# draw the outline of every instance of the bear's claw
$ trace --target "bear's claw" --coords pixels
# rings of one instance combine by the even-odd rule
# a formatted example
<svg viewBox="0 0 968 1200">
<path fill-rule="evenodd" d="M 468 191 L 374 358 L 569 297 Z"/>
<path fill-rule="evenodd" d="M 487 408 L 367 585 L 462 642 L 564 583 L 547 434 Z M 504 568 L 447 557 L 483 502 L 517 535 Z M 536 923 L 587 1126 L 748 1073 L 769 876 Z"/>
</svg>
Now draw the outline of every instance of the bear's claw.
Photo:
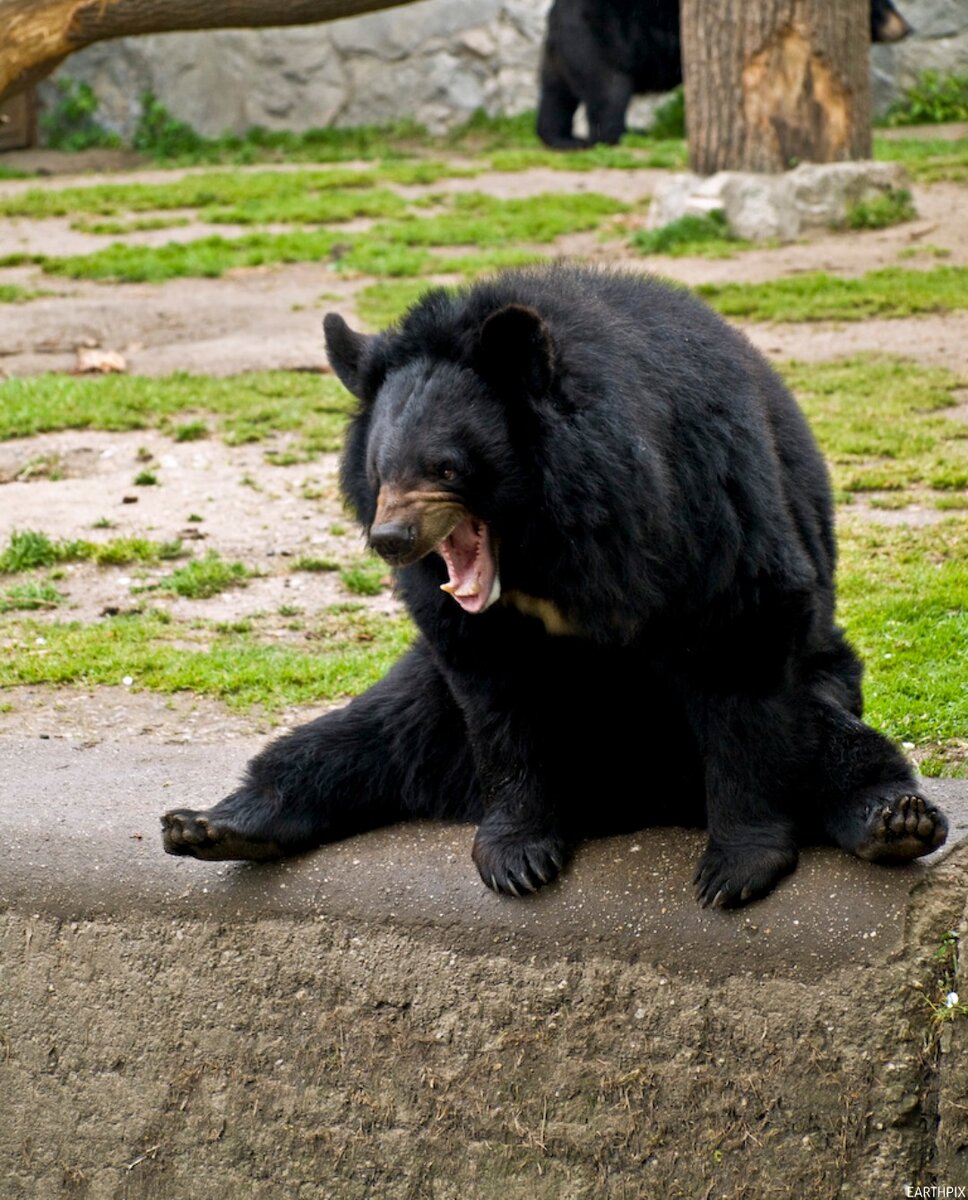
<svg viewBox="0 0 968 1200">
<path fill-rule="evenodd" d="M 764 846 L 722 845 L 711 840 L 698 863 L 694 879 L 697 897 L 702 907 L 737 907 L 768 894 L 780 879 L 796 867 L 797 853 L 795 846 Z"/>
<path fill-rule="evenodd" d="M 556 834 L 529 834 L 507 831 L 500 834 L 491 833 L 481 826 L 475 839 L 472 855 L 484 882 L 493 891 L 520 897 L 527 893 L 532 893 L 555 879 L 563 867 L 565 859 L 565 844 Z"/>
</svg>

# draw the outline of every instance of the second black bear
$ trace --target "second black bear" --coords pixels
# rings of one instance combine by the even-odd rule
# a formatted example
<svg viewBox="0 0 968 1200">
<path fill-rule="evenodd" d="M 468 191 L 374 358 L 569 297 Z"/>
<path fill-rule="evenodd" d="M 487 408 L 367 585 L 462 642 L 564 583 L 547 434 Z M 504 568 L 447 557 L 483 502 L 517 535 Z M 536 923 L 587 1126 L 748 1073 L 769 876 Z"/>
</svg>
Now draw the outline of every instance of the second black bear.
<svg viewBox="0 0 968 1200">
<path fill-rule="evenodd" d="M 561 267 L 504 274 L 456 294 L 431 290 L 394 329 L 372 337 L 353 332 L 336 314 L 325 319 L 329 361 L 360 404 L 349 429 L 342 466 L 342 486 L 373 548 L 396 569 L 398 588 L 420 632 L 415 646 L 382 681 L 345 707 L 276 740 L 253 760 L 241 785 L 210 811 L 174 810 L 163 817 L 165 850 L 206 859 L 277 857 L 388 822 L 427 815 L 479 822 L 472 855 L 484 882 L 498 892 L 530 892 L 556 877 L 575 841 L 590 834 L 657 824 L 706 824 L 709 838 L 695 877 L 700 902 L 730 907 L 764 895 L 795 866 L 801 841 L 826 840 L 871 861 L 905 860 L 930 852 L 946 838 L 946 818 L 921 795 L 901 752 L 861 721 L 860 665 L 834 622 L 834 539 L 827 471 L 804 419 L 782 381 L 745 339 L 686 291 L 647 278 Z"/>
<path fill-rule="evenodd" d="M 555 0 L 550 12 L 541 65 L 537 133 L 551 147 L 561 149 L 583 148 L 598 143 L 615 144 L 625 131 L 625 114 L 633 95 L 670 90 L 682 82 L 679 0 Z M 891 42 L 903 39 L 912 29 L 889 0 L 870 0 L 871 41 Z M 585 106 L 589 135 L 583 139 L 573 135 L 573 118 L 580 103 Z"/>
</svg>

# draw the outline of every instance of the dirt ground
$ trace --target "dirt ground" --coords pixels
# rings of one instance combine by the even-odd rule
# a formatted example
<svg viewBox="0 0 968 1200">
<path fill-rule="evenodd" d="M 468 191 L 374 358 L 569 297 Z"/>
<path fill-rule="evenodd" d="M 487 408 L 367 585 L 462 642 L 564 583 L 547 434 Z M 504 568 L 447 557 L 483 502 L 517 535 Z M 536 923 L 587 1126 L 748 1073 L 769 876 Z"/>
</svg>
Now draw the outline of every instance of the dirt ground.
<svg viewBox="0 0 968 1200">
<path fill-rule="evenodd" d="M 263 445 L 231 447 L 217 440 L 178 444 L 155 432 L 119 433 L 71 431 L 0 443 L 0 544 L 16 529 L 35 528 L 60 538 L 144 535 L 160 541 L 202 533 L 198 548 L 243 561 L 263 573 L 247 585 L 202 601 L 176 601 L 172 615 L 228 620 L 296 604 L 307 612 L 349 597 L 334 573 L 292 573 L 285 560 L 307 553 L 349 561 L 364 548 L 356 531 L 330 532 L 344 520 L 336 485 L 336 456 L 287 467 L 266 463 Z M 119 351 L 132 374 L 161 375 L 181 371 L 219 375 L 272 368 L 326 370 L 320 319 L 332 307 L 354 320 L 354 294 L 370 280 L 346 280 L 323 262 L 233 271 L 219 279 L 181 279 L 158 285 L 88 283 L 47 278 L 31 267 L 5 269 L 0 279 L 50 293 L 29 303 L 0 307 L 0 377 L 74 370 L 79 348 Z M 564 237 L 548 253 L 660 273 L 683 282 L 756 281 L 825 268 L 848 276 L 893 265 L 968 264 L 968 212 L 964 186 L 944 183 L 913 188 L 919 219 L 886 230 L 822 235 L 787 246 L 747 251 L 729 259 L 631 257 L 624 238 L 602 242 L 595 233 Z M 5 692 L 0 732 L 86 741 L 138 736 L 172 741 L 220 739 L 267 729 L 263 718 L 231 715 L 217 702 L 182 696 L 171 699 L 119 686 L 89 693 L 23 688 Z M 752 341 L 772 359 L 824 360 L 863 352 L 886 352 L 959 371 L 968 369 L 968 311 L 898 320 L 745 326 Z M 400 189 L 407 194 L 472 188 L 503 196 L 525 196 L 555 190 L 589 190 L 636 202 L 651 193 L 658 172 L 536 170 L 440 181 L 429 188 Z M 137 605 L 132 588 L 147 582 L 128 569 L 77 564 L 59 585 L 70 601 L 54 615 L 91 621 L 109 608 Z M 76 254 L 118 239 L 78 234 L 66 220 L 9 220 L 0 226 L 0 255 L 21 250 Z M 104 174 L 0 182 L 0 196 L 35 187 L 104 182 Z M 150 244 L 199 235 L 198 224 L 128 235 L 128 242 Z M 148 455 L 164 486 L 133 488 L 131 481 Z M 171 176 L 155 171 L 124 172 L 111 179 L 154 181 Z M 390 611 L 396 604 L 388 592 L 363 602 Z M 114 524 L 109 533 L 91 532 L 104 517 Z M 282 620 L 272 636 L 290 636 Z M 192 513 L 204 516 L 202 524 L 188 525 Z M 147 581 L 171 568 L 149 570 Z M 231 237 L 233 226 L 216 230 Z"/>
</svg>

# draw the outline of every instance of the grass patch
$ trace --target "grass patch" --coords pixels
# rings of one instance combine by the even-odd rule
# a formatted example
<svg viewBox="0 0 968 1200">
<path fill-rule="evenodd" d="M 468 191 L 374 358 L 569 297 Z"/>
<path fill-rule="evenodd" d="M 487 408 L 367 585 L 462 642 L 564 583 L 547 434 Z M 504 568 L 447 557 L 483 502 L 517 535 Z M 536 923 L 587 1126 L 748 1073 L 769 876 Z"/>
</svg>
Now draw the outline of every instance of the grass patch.
<svg viewBox="0 0 968 1200">
<path fill-rule="evenodd" d="M 965 770 L 965 713 L 968 709 L 968 666 L 963 655 L 952 653 L 953 647 L 968 645 L 968 610 L 963 601 L 968 592 L 968 519 L 956 518 L 927 528 L 883 527 L 855 521 L 842 521 L 840 531 L 839 617 L 867 666 L 865 689 L 868 720 L 893 739 L 912 743 L 928 756 L 921 761 L 921 769 L 931 773 L 939 762 Z"/>
<path fill-rule="evenodd" d="M 367 240 L 383 239 L 391 243 L 409 246 L 447 246 L 504 247 L 513 242 L 547 243 L 564 234 L 597 228 L 604 218 L 629 211 L 630 205 L 596 193 L 567 194 L 547 193 L 530 197 L 502 200 L 480 192 L 468 192 L 452 197 L 452 211 L 431 217 L 411 217 L 391 224 L 376 225 L 367 235 Z"/>
<path fill-rule="evenodd" d="M 71 222 L 71 228 L 78 232 L 100 236 L 120 236 L 140 232 L 152 231 L 165 228 L 182 227 L 191 224 L 188 217 L 150 217 L 133 219 L 128 221 L 120 220 L 91 220 L 80 218 Z"/>
<path fill-rule="evenodd" d="M 878 229 L 916 219 L 918 215 L 910 191 L 906 189 L 889 188 L 884 192 L 869 199 L 855 202 L 849 206 L 846 221 L 848 228 L 856 230 L 867 229 Z"/>
<path fill-rule="evenodd" d="M 423 218 L 410 213 L 395 221 L 380 223 L 361 235 L 342 235 L 330 230 L 252 234 L 232 240 L 217 235 L 158 247 L 132 246 L 118 243 L 86 255 L 39 258 L 44 272 L 76 278 L 105 279 L 134 282 L 157 282 L 176 277 L 216 277 L 233 268 L 325 259 L 337 249 L 339 266 L 366 274 L 413 275 L 447 269 L 446 260 L 428 254 L 427 247 L 466 246 L 493 248 L 506 254 L 515 242 L 547 243 L 564 234 L 597 228 L 609 217 L 628 211 L 627 204 L 595 193 L 539 195 L 522 199 L 501 200 L 475 191 L 449 198 L 450 211 Z"/>
<path fill-rule="evenodd" d="M 842 278 L 819 272 L 778 279 L 758 284 L 708 284 L 697 287 L 696 292 L 726 316 L 765 321 L 861 320 L 870 317 L 904 317 L 920 313 L 948 311 L 968 308 L 968 268 L 957 266 L 941 266 L 928 271 L 891 267 L 868 273 L 856 278 Z"/>
<path fill-rule="evenodd" d="M 187 442 L 200 440 L 209 437 L 209 430 L 207 424 L 201 420 L 194 420 L 173 427 L 171 431 L 173 437 L 176 442 Z"/>
<path fill-rule="evenodd" d="M 786 365 L 782 372 L 807 414 L 831 468 L 835 488 L 840 492 L 903 491 L 914 487 L 950 491 L 968 487 L 968 423 L 947 418 L 943 411 L 959 402 L 954 391 L 966 381 L 943 368 L 929 368 L 901 360 L 861 356 L 841 361 Z"/>
<path fill-rule="evenodd" d="M 943 181 L 962 182 L 968 180 L 968 138 L 955 139 L 887 138 L 874 136 L 874 156 L 876 160 L 900 162 L 914 181 L 927 183 Z"/>
<path fill-rule="evenodd" d="M 405 279 L 386 281 L 370 285 L 362 289 L 355 298 L 356 310 L 362 322 L 371 329 L 381 329 L 395 322 L 427 292 L 431 286 L 424 280 Z"/>
<path fill-rule="evenodd" d="M 888 126 L 899 126 L 968 121 L 968 74 L 957 74 L 945 75 L 933 70 L 926 70 L 917 79 L 887 111 L 883 123 Z"/>
<path fill-rule="evenodd" d="M 585 172 L 597 169 L 612 169 L 629 170 L 645 168 L 683 170 L 688 167 L 688 154 L 685 141 L 677 139 L 655 141 L 642 135 L 627 135 L 620 146 L 597 145 L 584 150 L 558 151 L 547 148 L 539 143 L 535 148 L 499 150 L 491 154 L 488 161 L 491 171 L 514 172 L 540 167 L 563 171 Z"/>
<path fill-rule="evenodd" d="M 89 254 L 60 257 L 43 257 L 39 264 L 46 273 L 80 279 L 111 280 L 121 282 L 159 282 L 178 277 L 219 277 L 231 269 L 289 262 L 304 262 L 326 258 L 338 239 L 336 234 L 326 231 L 299 231 L 286 233 L 254 233 L 238 239 L 230 239 L 217 235 L 181 243 L 169 243 L 155 248 L 117 243 Z"/>
<path fill-rule="evenodd" d="M 339 449 L 352 401 L 335 379 L 301 372 L 260 372 L 222 379 L 181 373 L 162 378 L 116 375 L 90 378 L 48 374 L 0 381 L 0 439 L 32 436 L 38 433 L 67 429 L 93 429 L 117 431 L 157 427 L 174 434 L 172 418 L 184 414 L 212 414 L 216 431 L 229 445 L 262 441 L 278 433 L 297 432 L 305 449 L 314 453 Z"/>
<path fill-rule="evenodd" d="M 119 148 L 122 143 L 118 135 L 108 131 L 96 120 L 98 100 L 90 84 L 67 79 L 53 81 L 58 95 L 53 104 L 41 114 L 39 121 L 45 144 L 52 149 L 74 152 L 92 148 Z"/>
<path fill-rule="evenodd" d="M 380 594 L 387 586 L 386 582 L 389 571 L 387 565 L 379 559 L 370 557 L 358 561 L 352 565 L 340 570 L 340 579 L 347 590 L 356 595 L 371 596 Z"/>
<path fill-rule="evenodd" d="M 676 257 L 690 255 L 702 255 L 710 257 L 729 257 L 739 249 L 750 244 L 738 238 L 732 233 L 722 210 L 715 210 L 705 215 L 686 215 L 654 230 L 640 230 L 631 239 L 632 246 L 643 254 L 663 254 Z"/>
<path fill-rule="evenodd" d="M 12 587 L 0 593 L 0 613 L 18 610 L 56 609 L 67 597 L 48 581 L 30 581 Z"/>
<path fill-rule="evenodd" d="M 413 630 L 407 620 L 345 610 L 323 614 L 306 634 L 305 645 L 262 644 L 254 635 L 233 625 L 175 622 L 161 612 L 115 618 L 90 625 L 9 618 L 2 627 L 7 646 L 0 660 L 0 687 L 30 684 L 119 685 L 125 676 L 133 677 L 133 688 L 146 688 L 166 694 L 182 691 L 218 698 L 237 711 L 259 706 L 271 714 L 293 704 L 308 704 L 355 695 L 374 684 L 409 645 Z"/>
<path fill-rule="evenodd" d="M 340 570 L 340 564 L 334 560 L 328 559 L 323 559 L 307 556 L 302 556 L 293 564 L 293 570 L 317 573 L 337 571 Z"/>
<path fill-rule="evenodd" d="M 184 598 L 196 600 L 209 598 L 232 587 L 244 586 L 254 573 L 241 562 L 226 562 L 214 551 L 209 551 L 204 557 L 185 564 L 159 582 L 157 590 L 169 592 Z"/>
<path fill-rule="evenodd" d="M 296 133 L 253 128 L 243 135 L 227 135 L 211 139 L 194 133 L 190 145 L 183 140 L 180 146 L 173 137 L 144 137 L 144 150 L 158 161 L 173 166 L 208 164 L 250 164 L 264 162 L 312 162 L 319 163 L 406 158 L 435 145 L 422 126 L 410 120 L 403 120 L 394 124 L 337 128 L 329 127 Z"/>
<path fill-rule="evenodd" d="M 0 284 L 0 304 L 25 303 L 47 293 L 39 291 L 27 289 L 15 284 Z"/>
<path fill-rule="evenodd" d="M 135 563 L 152 564 L 180 557 L 184 552 L 181 541 L 155 542 L 142 538 L 120 538 L 98 543 L 82 539 L 52 539 L 42 531 L 22 530 L 11 533 L 7 546 L 0 554 L 0 573 L 13 574 L 70 561 L 92 561 L 99 565 L 125 565 Z"/>
</svg>

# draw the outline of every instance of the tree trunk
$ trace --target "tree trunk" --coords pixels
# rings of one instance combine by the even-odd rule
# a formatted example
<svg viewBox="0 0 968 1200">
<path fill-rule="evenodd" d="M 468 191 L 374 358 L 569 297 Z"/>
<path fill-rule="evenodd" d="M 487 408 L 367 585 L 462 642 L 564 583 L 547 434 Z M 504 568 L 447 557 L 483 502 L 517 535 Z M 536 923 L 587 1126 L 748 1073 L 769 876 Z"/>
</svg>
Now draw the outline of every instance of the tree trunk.
<svg viewBox="0 0 968 1200">
<path fill-rule="evenodd" d="M 682 0 L 682 40 L 689 153 L 692 169 L 703 175 L 726 169 L 777 173 L 804 161 L 827 162 L 867 158 L 871 153 L 869 60 L 870 0 Z"/>
<path fill-rule="evenodd" d="M 207 3 L 203 0 L 0 0 L 0 100 L 27 87 L 51 72 L 68 54 L 96 41 L 151 33 L 231 27 L 256 27 L 294 25 L 321 22 L 408 3 L 412 0 L 292 0 L 274 5 L 261 0 L 230 0 L 224 3 Z"/>
</svg>

